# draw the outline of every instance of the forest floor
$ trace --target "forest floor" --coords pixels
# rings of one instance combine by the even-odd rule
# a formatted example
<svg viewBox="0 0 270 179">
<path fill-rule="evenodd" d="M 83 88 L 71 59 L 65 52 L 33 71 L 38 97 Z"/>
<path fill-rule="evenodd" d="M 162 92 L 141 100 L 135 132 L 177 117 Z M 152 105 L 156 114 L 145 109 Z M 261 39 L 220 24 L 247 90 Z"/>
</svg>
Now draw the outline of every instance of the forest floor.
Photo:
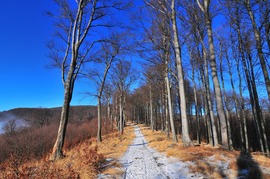
<svg viewBox="0 0 270 179">
<path fill-rule="evenodd" d="M 170 178 L 174 179 L 185 178 L 236 178 L 240 179 L 245 178 L 270 178 L 270 159 L 264 156 L 256 154 L 247 155 L 243 154 L 238 151 L 228 151 L 221 148 L 220 147 L 214 148 L 208 145 L 203 145 L 186 148 L 182 145 L 181 141 L 177 143 L 172 142 L 172 140 L 167 138 L 165 132 L 157 131 L 152 132 L 149 128 L 143 125 L 134 125 L 135 137 L 132 144 L 130 144 L 124 155 L 117 160 L 113 160 L 115 165 L 109 165 L 110 160 L 108 160 L 106 171 L 111 171 L 109 172 L 103 172 L 97 176 L 100 179 L 125 178 L 129 179 L 133 178 L 144 179 L 149 179 L 153 178 L 157 179 Z"/>
</svg>

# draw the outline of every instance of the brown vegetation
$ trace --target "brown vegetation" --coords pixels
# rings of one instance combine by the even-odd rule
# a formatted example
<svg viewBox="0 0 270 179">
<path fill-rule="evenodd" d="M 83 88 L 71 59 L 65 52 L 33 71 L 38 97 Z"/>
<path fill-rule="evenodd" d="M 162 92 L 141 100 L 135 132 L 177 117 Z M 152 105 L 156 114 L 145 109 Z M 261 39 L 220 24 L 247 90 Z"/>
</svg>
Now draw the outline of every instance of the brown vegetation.
<svg viewBox="0 0 270 179">
<path fill-rule="evenodd" d="M 65 156 L 60 160 L 54 162 L 50 161 L 48 156 L 53 145 L 53 139 L 55 138 L 57 126 L 52 125 L 36 129 L 32 128 L 21 130 L 12 136 L 4 135 L 0 138 L 1 155 L 1 161 L 0 166 L 1 170 L 0 174 L 0 178 L 52 178 L 96 178 L 96 175 L 102 171 L 106 174 L 110 174 L 116 176 L 120 176 L 123 171 L 116 169 L 110 169 L 111 166 L 121 166 L 115 159 L 119 158 L 124 153 L 134 137 L 133 127 L 128 127 L 125 131 L 124 135 L 120 135 L 115 131 L 111 131 L 111 125 L 108 121 L 104 124 L 103 133 L 106 134 L 103 142 L 98 144 L 95 138 L 97 130 L 97 119 L 93 120 L 70 124 L 69 123 L 64 150 Z"/>
</svg>

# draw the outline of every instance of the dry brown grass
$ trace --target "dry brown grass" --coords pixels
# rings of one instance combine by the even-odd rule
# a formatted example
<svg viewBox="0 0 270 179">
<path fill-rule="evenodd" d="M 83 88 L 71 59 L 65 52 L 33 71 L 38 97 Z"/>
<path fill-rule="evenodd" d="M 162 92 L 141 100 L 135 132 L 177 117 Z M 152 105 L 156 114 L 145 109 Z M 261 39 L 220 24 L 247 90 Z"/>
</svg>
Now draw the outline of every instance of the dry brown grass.
<svg viewBox="0 0 270 179">
<path fill-rule="evenodd" d="M 191 171 L 202 173 L 209 178 L 225 178 L 223 177 L 232 178 L 236 178 L 238 172 L 236 172 L 240 169 L 241 161 L 243 160 L 243 163 L 250 163 L 252 159 L 253 164 L 257 163 L 261 166 L 268 167 L 270 166 L 270 159 L 262 155 L 256 155 L 252 154 L 249 160 L 244 160 L 242 159 L 241 155 L 239 151 L 229 151 L 225 150 L 220 147 L 211 147 L 210 145 L 202 144 L 200 146 L 186 147 L 182 146 L 181 136 L 178 136 L 179 142 L 175 144 L 171 139 L 167 139 L 166 134 L 161 131 L 156 131 L 152 132 L 149 127 L 144 125 L 140 125 L 141 130 L 145 137 L 148 142 L 149 146 L 160 152 L 164 153 L 168 156 L 172 156 L 178 158 L 183 161 L 188 161 L 195 162 L 195 165 L 191 167 Z M 220 161 L 225 163 L 230 159 L 229 168 L 233 170 L 231 176 L 226 176 L 221 170 L 217 169 L 217 167 L 205 159 L 210 157 L 214 158 L 214 162 Z M 255 174 L 254 168 L 249 168 L 251 176 L 254 178 L 253 172 Z M 270 176 L 264 173 L 262 173 L 263 178 L 270 178 Z"/>
<path fill-rule="evenodd" d="M 119 133 L 115 131 L 107 135 L 103 136 L 103 140 L 100 144 L 96 142 L 96 138 L 92 138 L 65 150 L 64 151 L 65 157 L 56 161 L 48 161 L 49 157 L 46 157 L 40 160 L 34 160 L 24 163 L 21 165 L 16 165 L 16 158 L 14 158 L 14 162 L 10 160 L 6 165 L 4 164 L 0 166 L 1 171 L 0 174 L 0 178 L 68 178 L 76 178 L 89 179 L 96 178 L 98 173 L 103 172 L 106 174 L 111 174 L 117 176 L 122 175 L 121 170 L 113 169 L 113 167 L 118 167 L 121 165 L 116 160 L 127 150 L 128 146 L 134 138 L 134 130 L 132 126 L 130 126 L 125 128 L 124 135 L 119 135 Z M 105 160 L 109 158 L 112 161 L 108 162 Z"/>
</svg>

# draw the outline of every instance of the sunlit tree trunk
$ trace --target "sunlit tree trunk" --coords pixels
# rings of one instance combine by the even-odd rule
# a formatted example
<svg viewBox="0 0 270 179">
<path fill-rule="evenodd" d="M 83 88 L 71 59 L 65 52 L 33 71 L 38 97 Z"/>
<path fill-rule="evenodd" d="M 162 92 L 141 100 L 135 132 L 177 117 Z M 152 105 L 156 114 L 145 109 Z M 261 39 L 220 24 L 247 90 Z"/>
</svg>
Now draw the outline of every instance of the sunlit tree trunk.
<svg viewBox="0 0 270 179">
<path fill-rule="evenodd" d="M 153 99 L 152 94 L 152 89 L 150 84 L 149 94 L 150 92 L 149 96 L 150 94 L 149 99 L 150 97 L 150 103 L 149 101 L 150 105 L 150 124 L 152 132 L 154 132 L 154 128 L 153 113 L 153 101 L 152 97 Z"/>
<path fill-rule="evenodd" d="M 102 141 L 101 130 L 102 126 L 101 115 L 101 97 L 98 97 L 98 107 L 97 105 L 98 111 L 97 109 L 98 113 L 98 126 L 97 137 L 97 141 L 100 142 Z"/>
<path fill-rule="evenodd" d="M 124 128 L 123 123 L 123 95 L 121 90 L 120 94 L 121 92 L 119 99 L 119 131 L 122 136 L 123 134 L 123 126 Z"/>
<path fill-rule="evenodd" d="M 185 94 L 184 77 L 182 63 L 180 46 L 179 43 L 178 30 L 176 18 L 175 5 L 175 0 L 172 0 L 171 5 L 171 9 L 172 11 L 171 16 L 172 20 L 173 40 L 175 54 L 176 60 L 177 68 L 179 91 L 181 107 L 181 111 L 182 131 L 182 141 L 185 147 L 186 146 L 193 146 L 193 144 L 190 138 L 189 133 L 189 128 L 187 119 L 186 98 Z M 177 140 L 176 135 L 174 141 L 177 142 Z M 172 134 L 175 135 L 177 134 Z"/>
<path fill-rule="evenodd" d="M 97 137 L 97 141 L 100 142 L 102 141 L 102 136 L 101 132 L 102 130 L 102 126 L 101 109 L 101 98 L 103 93 L 104 87 L 106 81 L 107 75 L 108 73 L 114 58 L 113 56 L 112 58 L 108 60 L 109 59 L 105 59 L 108 61 L 106 61 L 106 65 L 103 76 L 101 82 L 99 90 L 97 97 L 98 97 L 98 126 Z"/>
<path fill-rule="evenodd" d="M 213 39 L 212 28 L 211 19 L 209 9 L 210 4 L 210 0 L 203 0 L 202 4 L 197 0 L 197 2 L 200 8 L 204 13 L 204 17 L 207 30 L 210 59 L 210 65 L 215 94 L 217 105 L 218 116 L 220 121 L 221 127 L 222 141 L 222 145 L 223 147 L 228 149 L 229 148 L 228 141 L 228 135 L 226 121 L 223 103 L 222 100 L 222 95 L 220 87 L 220 85 L 217 72 L 216 61 L 214 45 Z"/>
<path fill-rule="evenodd" d="M 170 137 L 169 122 L 169 116 L 168 97 L 167 85 L 165 82 L 165 89 L 166 87 L 165 92 L 164 102 L 165 118 L 165 132 L 168 140 Z M 166 82 L 166 79 L 165 80 Z"/>
<path fill-rule="evenodd" d="M 168 109 L 169 119 L 171 127 L 172 135 L 174 143 L 175 142 L 177 142 L 177 138 L 175 130 L 174 121 L 173 111 L 172 104 L 171 92 L 170 83 L 168 75 L 168 72 L 166 72 L 165 77 L 166 86 L 167 90 L 167 99 Z"/>
<path fill-rule="evenodd" d="M 222 87 L 224 99 L 225 107 L 225 114 L 227 115 L 225 115 L 227 127 L 229 143 L 229 149 L 233 149 L 232 135 L 231 131 L 230 118 L 230 113 L 228 107 L 228 103 L 227 99 L 225 86 L 224 81 L 223 69 L 222 64 L 223 66 L 222 62 L 222 58 L 220 58 L 220 76 Z"/>
<path fill-rule="evenodd" d="M 203 70 L 202 75 L 203 84 L 205 85 L 205 95 L 206 99 L 205 100 L 208 114 L 209 118 L 208 123 L 209 130 L 208 131 L 210 135 L 209 136 L 211 143 L 212 141 L 212 146 L 217 146 L 218 144 L 218 139 L 216 127 L 214 119 L 214 115 L 212 103 L 210 92 L 209 81 L 208 71 L 207 66 L 207 61 L 205 61 L 205 67 L 204 65 L 205 70 Z"/>
<path fill-rule="evenodd" d="M 77 35 L 77 31 L 78 31 L 82 30 L 78 28 L 76 24 L 80 24 L 83 8 L 81 2 L 78 5 L 76 20 L 73 25 L 73 28 L 70 28 L 68 39 L 67 49 L 66 50 L 64 59 L 62 63 L 62 79 L 64 86 L 64 103 L 62 109 L 60 123 L 58 131 L 57 138 L 54 145 L 51 156 L 51 160 L 57 160 L 63 155 L 62 150 L 64 143 L 64 142 L 68 121 L 70 104 L 72 97 L 75 81 L 80 67 L 80 63 L 78 62 L 78 58 L 79 48 L 82 42 Z M 65 65 L 70 48 L 72 54 L 71 58 L 71 62 L 69 66 L 68 74 L 66 80 L 64 76 Z M 85 33 L 87 33 L 89 29 L 86 29 Z"/>
<path fill-rule="evenodd" d="M 65 84 L 64 103 L 62 109 L 60 123 L 57 136 L 56 142 L 55 142 L 51 156 L 52 161 L 53 160 L 56 160 L 60 158 L 63 155 L 62 150 L 64 143 L 64 142 L 66 131 L 68 120 L 70 104 L 70 102 L 72 98 L 72 94 L 73 86 L 74 82 L 72 78 L 74 69 L 69 72 L 66 82 L 65 83 Z M 72 64 L 71 67 L 71 69 L 72 69 L 74 68 Z"/>
<path fill-rule="evenodd" d="M 209 113 L 209 121 L 208 125 L 210 130 L 209 131 L 209 136 L 212 142 L 212 146 L 217 146 L 218 144 L 218 137 L 215 123 L 214 116 L 213 108 L 210 91 L 209 77 L 208 70 L 208 64 L 207 57 L 206 48 L 203 41 L 203 37 L 201 35 L 200 38 L 200 42 L 202 46 L 203 59 L 204 65 L 202 68 L 201 73 L 202 80 L 205 87 L 205 94 L 207 106 L 207 110 Z"/>
</svg>

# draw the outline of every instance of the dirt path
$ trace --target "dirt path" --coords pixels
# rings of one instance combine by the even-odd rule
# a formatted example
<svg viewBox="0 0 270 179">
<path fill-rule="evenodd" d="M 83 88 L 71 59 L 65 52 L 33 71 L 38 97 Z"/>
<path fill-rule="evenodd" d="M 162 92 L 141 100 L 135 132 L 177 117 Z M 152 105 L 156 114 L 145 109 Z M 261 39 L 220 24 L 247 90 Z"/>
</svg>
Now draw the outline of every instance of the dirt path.
<svg viewBox="0 0 270 179">
<path fill-rule="evenodd" d="M 119 161 L 125 166 L 125 172 L 123 178 L 126 179 L 136 179 L 134 178 L 143 179 L 159 179 L 168 178 L 172 179 L 191 178 L 204 178 L 198 173 L 194 174 L 189 172 L 188 166 L 192 164 L 188 163 L 184 163 L 176 159 L 172 158 L 168 158 L 148 146 L 146 141 L 138 126 L 135 126 L 135 134 L 136 136 L 134 140 L 132 145 L 130 145 L 127 151 L 124 156 Z"/>
</svg>

